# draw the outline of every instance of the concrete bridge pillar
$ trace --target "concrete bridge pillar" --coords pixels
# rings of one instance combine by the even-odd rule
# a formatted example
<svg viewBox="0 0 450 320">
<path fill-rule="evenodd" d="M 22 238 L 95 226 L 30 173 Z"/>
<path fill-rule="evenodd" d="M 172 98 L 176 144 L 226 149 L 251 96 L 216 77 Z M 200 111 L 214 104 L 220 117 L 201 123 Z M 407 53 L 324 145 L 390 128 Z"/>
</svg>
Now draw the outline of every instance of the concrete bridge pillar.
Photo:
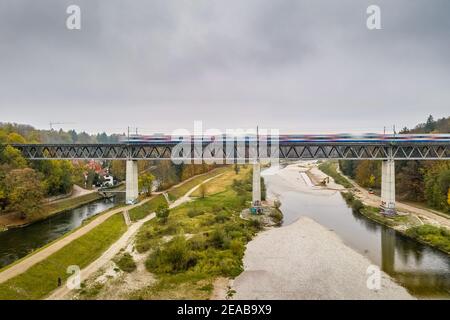
<svg viewBox="0 0 450 320">
<path fill-rule="evenodd" d="M 252 206 L 256 207 L 261 205 L 261 182 L 260 177 L 261 179 L 260 170 L 260 163 L 259 161 L 255 161 L 253 165 L 253 178 L 252 199 Z"/>
<path fill-rule="evenodd" d="M 138 197 L 139 193 L 138 192 L 138 165 L 136 160 L 127 160 L 126 163 L 126 202 L 127 204 L 134 203 L 134 202 Z"/>
<path fill-rule="evenodd" d="M 396 214 L 395 203 L 395 163 L 393 159 L 382 160 L 382 170 L 381 193 L 381 213 L 388 215 L 392 215 Z"/>
</svg>

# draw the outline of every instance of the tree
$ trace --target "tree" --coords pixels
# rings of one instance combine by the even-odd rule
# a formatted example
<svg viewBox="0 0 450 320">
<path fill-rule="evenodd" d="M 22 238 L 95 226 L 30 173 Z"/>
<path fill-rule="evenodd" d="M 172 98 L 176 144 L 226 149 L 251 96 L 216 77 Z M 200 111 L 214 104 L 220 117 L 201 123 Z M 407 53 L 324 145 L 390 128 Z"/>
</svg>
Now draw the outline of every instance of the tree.
<svg viewBox="0 0 450 320">
<path fill-rule="evenodd" d="M 166 223 L 168 219 L 170 212 L 170 210 L 167 204 L 163 204 L 159 205 L 156 211 L 156 216 L 162 223 Z"/>
<path fill-rule="evenodd" d="M 19 134 L 14 132 L 11 132 L 7 137 L 7 142 L 10 143 L 26 143 L 25 139 Z"/>
<path fill-rule="evenodd" d="M 201 183 L 203 184 L 200 184 L 199 188 L 200 196 L 201 198 L 205 198 L 205 197 L 207 193 L 207 185 L 206 187 L 205 183 Z"/>
<path fill-rule="evenodd" d="M 126 165 L 125 161 L 121 160 L 112 160 L 111 163 L 110 169 L 110 173 L 118 180 L 122 181 L 125 180 L 126 176 Z"/>
<path fill-rule="evenodd" d="M 234 164 L 234 170 L 237 176 L 238 173 L 239 175 L 240 168 L 237 164 Z"/>
<path fill-rule="evenodd" d="M 356 169 L 356 179 L 357 183 L 364 187 L 372 187 L 380 185 L 379 181 L 381 176 L 380 163 L 379 161 L 363 160 L 358 165 Z"/>
<path fill-rule="evenodd" d="M 426 133 L 429 133 L 435 130 L 436 124 L 432 115 L 429 115 L 429 116 L 426 123 L 425 124 L 425 128 Z"/>
<path fill-rule="evenodd" d="M 37 173 L 32 169 L 27 168 L 23 169 L 15 169 L 8 173 L 5 179 L 5 187 L 8 199 L 8 210 L 14 211 L 20 214 L 21 219 L 29 218 L 40 211 L 41 207 L 41 203 L 44 193 L 44 189 Z"/>
<path fill-rule="evenodd" d="M 3 210 L 5 210 L 7 203 L 7 199 L 6 190 L 5 192 L 4 186 L 0 185 L 0 211 Z"/>
<path fill-rule="evenodd" d="M 37 161 L 33 163 L 33 167 L 44 175 L 44 183 L 47 195 L 54 195 L 65 194 L 69 193 L 72 189 L 74 181 L 73 176 L 74 168 L 71 162 L 66 160 L 47 160 L 43 161 Z"/>
<path fill-rule="evenodd" d="M 144 173 L 139 176 L 139 189 L 145 192 L 147 196 L 150 196 L 151 195 L 153 186 L 153 182 L 155 178 L 152 174 L 148 173 Z"/>
<path fill-rule="evenodd" d="M 372 188 L 375 186 L 376 179 L 374 175 L 372 173 L 369 178 L 369 187 Z"/>
<path fill-rule="evenodd" d="M 7 166 L 10 170 L 13 169 L 25 168 L 27 166 L 27 162 L 23 157 L 20 151 L 9 145 L 8 144 L 0 154 L 0 163 Z"/>
<path fill-rule="evenodd" d="M 396 161 L 396 166 L 397 178 L 396 186 L 397 192 L 402 198 L 413 201 L 424 201 L 424 176 L 423 174 L 424 170 L 424 166 L 423 162 L 419 161 Z"/>
<path fill-rule="evenodd" d="M 450 212 L 450 206 L 448 202 L 448 191 L 450 187 L 450 161 L 445 161 L 443 162 L 437 162 L 432 165 L 426 170 L 425 175 L 425 194 L 427 202 L 429 206 L 445 212 Z"/>
</svg>

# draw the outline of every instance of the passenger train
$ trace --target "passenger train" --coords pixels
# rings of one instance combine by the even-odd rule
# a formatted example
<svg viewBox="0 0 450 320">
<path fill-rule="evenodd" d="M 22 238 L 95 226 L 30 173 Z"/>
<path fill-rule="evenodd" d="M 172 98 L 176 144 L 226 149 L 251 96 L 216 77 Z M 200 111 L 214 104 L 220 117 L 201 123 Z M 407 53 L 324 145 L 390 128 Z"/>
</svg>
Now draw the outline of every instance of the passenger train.
<svg viewBox="0 0 450 320">
<path fill-rule="evenodd" d="M 422 142 L 435 142 L 450 143 L 450 134 L 386 134 L 369 133 L 365 134 L 323 134 L 319 135 L 311 134 L 290 134 L 275 136 L 269 136 L 259 135 L 260 140 L 276 140 L 280 143 L 337 143 L 341 142 L 346 143 L 375 143 Z M 206 143 L 216 142 L 243 141 L 256 141 L 257 135 L 228 136 L 224 134 L 220 136 L 178 136 L 174 136 L 162 134 L 154 134 L 152 135 L 137 135 L 123 136 L 120 140 L 121 143 L 136 144 L 168 144 L 179 143 L 185 141 L 190 141 Z"/>
</svg>

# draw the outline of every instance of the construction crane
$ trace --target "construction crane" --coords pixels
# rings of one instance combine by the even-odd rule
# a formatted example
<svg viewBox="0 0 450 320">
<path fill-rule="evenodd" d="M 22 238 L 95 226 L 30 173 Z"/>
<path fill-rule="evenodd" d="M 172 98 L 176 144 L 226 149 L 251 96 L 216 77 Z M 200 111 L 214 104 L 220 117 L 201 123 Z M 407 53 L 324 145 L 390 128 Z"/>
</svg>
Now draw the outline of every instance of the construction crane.
<svg viewBox="0 0 450 320">
<path fill-rule="evenodd" d="M 51 131 L 55 128 L 52 127 L 55 125 L 61 125 L 70 124 L 74 124 L 71 122 L 49 122 L 50 129 Z"/>
</svg>

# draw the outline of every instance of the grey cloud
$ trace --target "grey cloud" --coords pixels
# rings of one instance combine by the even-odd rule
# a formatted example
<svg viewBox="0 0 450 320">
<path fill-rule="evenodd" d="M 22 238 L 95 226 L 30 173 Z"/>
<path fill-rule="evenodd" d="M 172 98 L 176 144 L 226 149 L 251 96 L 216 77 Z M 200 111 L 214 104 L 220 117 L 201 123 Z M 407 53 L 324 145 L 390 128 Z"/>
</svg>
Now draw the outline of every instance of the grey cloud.
<svg viewBox="0 0 450 320">
<path fill-rule="evenodd" d="M 450 99 L 449 86 L 450 20 L 446 16 L 450 11 L 450 3 L 445 0 L 422 1 L 418 0 L 345 0 L 339 1 L 273 0 L 189 0 L 137 0 L 131 1 L 107 0 L 3 0 L 0 4 L 0 106 L 2 120 L 29 123 L 43 127 L 51 120 L 76 122 L 75 128 L 92 131 L 103 130 L 111 131 L 133 125 L 157 131 L 169 131 L 177 127 L 191 127 L 193 120 L 201 119 L 213 127 L 253 126 L 259 124 L 284 130 L 337 131 L 363 130 L 374 131 L 393 123 L 411 126 L 431 113 L 438 117 L 448 115 Z M 65 30 L 65 9 L 70 4 L 79 4 L 82 10 L 82 31 Z M 383 31 L 368 31 L 365 26 L 367 6 L 374 3 L 381 6 Z"/>
</svg>

